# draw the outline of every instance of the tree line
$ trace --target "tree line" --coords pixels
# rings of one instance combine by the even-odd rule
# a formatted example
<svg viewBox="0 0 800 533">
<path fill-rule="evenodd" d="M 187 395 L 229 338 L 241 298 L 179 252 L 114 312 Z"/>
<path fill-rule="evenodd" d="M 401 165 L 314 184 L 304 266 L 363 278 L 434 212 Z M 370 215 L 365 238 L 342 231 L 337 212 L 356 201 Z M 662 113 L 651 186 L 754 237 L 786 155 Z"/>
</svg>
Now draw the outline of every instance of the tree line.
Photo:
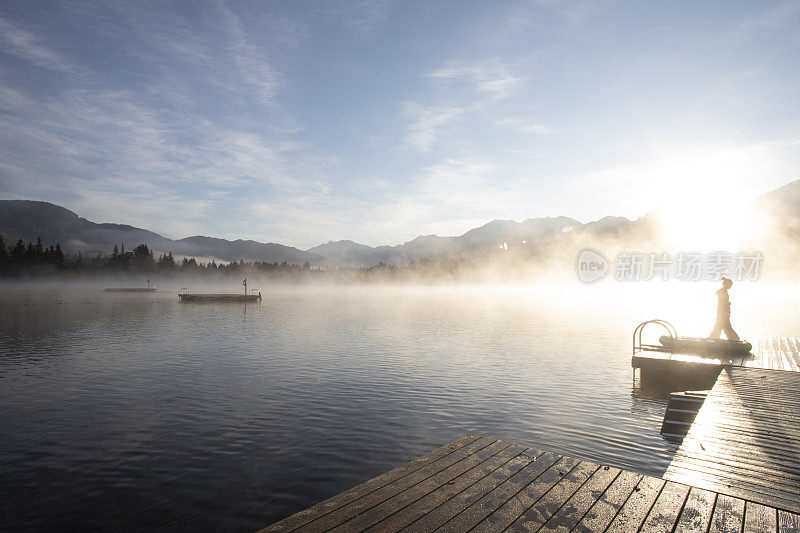
<svg viewBox="0 0 800 533">
<path fill-rule="evenodd" d="M 38 238 L 36 244 L 28 241 L 27 246 L 21 238 L 13 245 L 7 244 L 4 237 L 0 234 L 0 274 L 10 274 L 19 273 L 25 270 L 32 270 L 37 271 L 44 270 L 59 269 L 64 267 L 67 257 L 62 250 L 59 244 L 47 247 L 43 245 L 41 238 Z"/>
<path fill-rule="evenodd" d="M 400 265 L 382 263 L 369 267 L 311 267 L 308 262 L 301 264 L 283 262 L 249 261 L 240 260 L 231 262 L 199 261 L 192 257 L 175 258 L 171 251 L 157 256 L 145 243 L 127 251 L 124 245 L 115 245 L 110 253 L 65 253 L 59 245 L 44 247 L 40 237 L 35 244 L 19 240 L 11 246 L 0 234 L 0 278 L 20 278 L 53 275 L 64 277 L 132 275 L 141 275 L 158 279 L 182 277 L 241 275 L 246 276 L 261 276 L 281 282 L 370 283 L 492 283 L 531 278 L 540 266 L 528 258 L 511 254 L 465 258 L 444 257 L 424 259 Z"/>
<path fill-rule="evenodd" d="M 7 277 L 24 277 L 59 273 L 76 275 L 87 274 L 140 274 L 170 276 L 185 274 L 236 273 L 242 271 L 268 273 L 309 273 L 313 270 L 308 263 L 300 265 L 283 262 L 247 262 L 243 261 L 219 262 L 214 260 L 203 262 L 187 257 L 177 260 L 172 252 L 164 253 L 156 257 L 151 249 L 145 244 L 140 244 L 131 250 L 126 250 L 124 245 L 115 245 L 110 253 L 64 253 L 60 245 L 45 247 L 40 237 L 35 244 L 31 242 L 26 243 L 21 239 L 11 245 L 0 234 L 0 275 Z"/>
</svg>

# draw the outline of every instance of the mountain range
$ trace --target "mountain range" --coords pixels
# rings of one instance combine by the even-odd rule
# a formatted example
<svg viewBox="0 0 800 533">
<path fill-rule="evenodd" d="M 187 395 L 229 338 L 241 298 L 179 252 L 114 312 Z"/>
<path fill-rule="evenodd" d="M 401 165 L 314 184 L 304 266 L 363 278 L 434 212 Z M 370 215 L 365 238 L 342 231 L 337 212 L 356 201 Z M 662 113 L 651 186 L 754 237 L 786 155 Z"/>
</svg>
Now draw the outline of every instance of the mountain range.
<svg viewBox="0 0 800 533">
<path fill-rule="evenodd" d="M 509 220 L 495 220 L 458 236 L 448 237 L 425 235 L 399 245 L 371 247 L 348 240 L 332 241 L 304 250 L 276 243 L 262 243 L 251 240 L 229 240 L 200 236 L 172 240 L 150 231 L 128 225 L 92 222 L 63 207 L 46 202 L 21 200 L 0 200 L 0 233 L 8 243 L 21 239 L 26 242 L 41 238 L 45 246 L 60 243 L 66 252 L 108 253 L 117 244 L 131 248 L 142 243 L 146 244 L 157 254 L 171 251 L 174 255 L 229 261 L 239 260 L 298 263 L 308 263 L 315 266 L 344 266 L 367 267 L 382 263 L 399 265 L 430 258 L 466 258 L 495 253 L 499 248 L 533 254 L 551 254 L 558 249 L 568 249 L 570 253 L 582 246 L 600 247 L 605 243 L 618 247 L 643 245 L 658 240 L 658 225 L 654 214 L 648 214 L 636 220 L 610 216 L 585 224 L 569 217 L 533 218 L 520 222 Z M 775 226 L 794 241 L 800 233 L 800 180 L 797 180 L 755 199 L 756 205 L 777 220 Z"/>
</svg>

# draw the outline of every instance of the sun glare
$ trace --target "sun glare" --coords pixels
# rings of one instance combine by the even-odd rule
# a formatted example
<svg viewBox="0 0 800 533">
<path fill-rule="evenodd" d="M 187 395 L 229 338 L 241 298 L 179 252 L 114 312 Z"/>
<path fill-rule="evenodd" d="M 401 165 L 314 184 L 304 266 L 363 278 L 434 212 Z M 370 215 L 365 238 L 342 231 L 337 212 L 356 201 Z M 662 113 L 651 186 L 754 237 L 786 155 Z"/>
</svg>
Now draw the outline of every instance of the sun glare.
<svg viewBox="0 0 800 533">
<path fill-rule="evenodd" d="M 766 223 L 765 217 L 753 203 L 752 178 L 750 174 L 758 158 L 751 154 L 724 150 L 701 155 L 693 154 L 682 157 L 666 157 L 656 182 L 670 185 L 660 192 L 661 204 L 658 210 L 662 236 L 666 244 L 676 250 L 707 252 L 722 250 L 729 251 L 744 251 L 744 247 L 758 245 L 759 235 L 764 231 Z"/>
<path fill-rule="evenodd" d="M 717 196 L 712 198 L 695 199 L 667 205 L 660 210 L 660 218 L 662 234 L 666 244 L 677 249 L 707 252 L 718 250 L 741 251 L 755 240 L 763 224 L 760 215 L 750 202 L 740 199 L 729 199 Z"/>
</svg>

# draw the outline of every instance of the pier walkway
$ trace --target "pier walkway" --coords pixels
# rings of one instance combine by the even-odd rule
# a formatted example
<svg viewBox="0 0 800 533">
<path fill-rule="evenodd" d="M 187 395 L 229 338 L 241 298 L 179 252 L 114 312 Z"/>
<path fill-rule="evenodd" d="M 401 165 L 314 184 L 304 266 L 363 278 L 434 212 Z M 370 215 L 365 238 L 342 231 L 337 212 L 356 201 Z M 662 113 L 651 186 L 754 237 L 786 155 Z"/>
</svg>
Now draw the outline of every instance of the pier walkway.
<svg viewBox="0 0 800 533">
<path fill-rule="evenodd" d="M 723 369 L 717 381 L 705 401 L 665 474 L 666 479 L 725 493 L 800 513 L 800 389 L 800 373 L 734 366 Z"/>
<path fill-rule="evenodd" d="M 312 531 L 403 531 L 414 532 L 447 531 L 626 531 L 795 532 L 800 530 L 800 517 L 795 513 L 747 499 L 673 481 L 643 475 L 476 435 L 466 435 L 423 456 L 266 528 L 263 532 Z"/>
<path fill-rule="evenodd" d="M 395 469 L 265 528 L 263 532 L 360 531 L 396 531 L 419 532 L 442 531 L 581 531 L 749 532 L 800 533 L 800 339 L 793 337 L 760 337 L 749 340 L 754 346 L 751 356 L 722 359 L 656 352 L 635 352 L 631 366 L 649 371 L 707 375 L 713 387 L 662 479 L 480 436 L 467 435 Z"/>
</svg>

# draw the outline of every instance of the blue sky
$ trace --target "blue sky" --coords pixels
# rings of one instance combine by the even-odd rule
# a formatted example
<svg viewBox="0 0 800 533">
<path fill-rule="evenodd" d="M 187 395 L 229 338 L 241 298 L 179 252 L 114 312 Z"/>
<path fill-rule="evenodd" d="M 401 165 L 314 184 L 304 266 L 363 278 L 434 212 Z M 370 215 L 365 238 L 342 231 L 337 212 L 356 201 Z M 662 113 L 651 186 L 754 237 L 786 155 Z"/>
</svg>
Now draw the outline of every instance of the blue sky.
<svg viewBox="0 0 800 533">
<path fill-rule="evenodd" d="M 491 220 L 566 215 L 586 222 L 609 214 L 635 217 L 684 197 L 753 196 L 800 177 L 800 1 L 701 2 L 579 1 L 479 2 L 423 1 L 268 1 L 214 2 L 0 2 L 0 197 L 45 200 L 65 206 L 94 221 L 133 224 L 176 238 L 197 234 L 275 242 L 306 248 L 329 240 L 350 239 L 367 244 L 397 244 L 421 234 L 457 235 Z"/>
</svg>

